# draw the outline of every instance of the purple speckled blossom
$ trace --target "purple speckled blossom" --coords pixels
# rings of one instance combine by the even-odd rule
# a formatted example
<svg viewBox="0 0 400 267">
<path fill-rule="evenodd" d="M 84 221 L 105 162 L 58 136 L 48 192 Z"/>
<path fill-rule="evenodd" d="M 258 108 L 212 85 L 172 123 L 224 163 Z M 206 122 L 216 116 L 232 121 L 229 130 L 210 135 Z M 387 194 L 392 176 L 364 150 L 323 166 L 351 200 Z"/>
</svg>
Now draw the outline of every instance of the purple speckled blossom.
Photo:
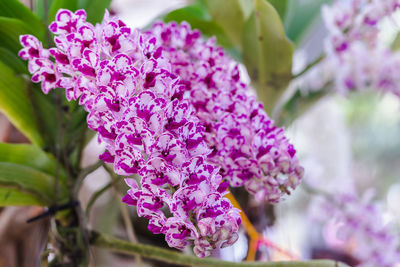
<svg viewBox="0 0 400 267">
<path fill-rule="evenodd" d="M 22 58 L 29 61 L 29 68 L 34 82 L 41 82 L 43 91 L 47 93 L 57 87 L 65 88 L 67 100 L 77 100 L 89 113 L 87 119 L 88 127 L 98 133 L 98 140 L 106 145 L 106 151 L 99 157 L 106 162 L 114 163 L 115 173 L 128 177 L 138 173 L 142 178 L 138 184 L 134 178 L 127 178 L 126 182 L 130 188 L 123 201 L 129 205 L 136 205 L 138 215 L 147 218 L 149 222 L 148 228 L 155 234 L 165 234 L 166 240 L 171 247 L 182 249 L 189 245 L 194 245 L 194 252 L 201 257 L 208 256 L 213 249 L 231 245 L 239 238 L 237 233 L 240 223 L 240 213 L 225 197 L 227 186 L 220 174 L 218 166 L 206 160 L 211 151 L 205 142 L 205 129 L 196 115 L 195 110 L 189 101 L 182 98 L 185 88 L 178 75 L 172 72 L 171 62 L 164 56 L 155 36 L 130 29 L 119 19 L 106 14 L 102 24 L 94 26 L 86 21 L 86 12 L 80 9 L 74 13 L 67 10 L 59 10 L 55 20 L 49 28 L 55 35 L 56 48 L 44 49 L 35 37 L 27 35 L 21 37 L 21 43 L 24 47 L 19 54 Z"/>
<path fill-rule="evenodd" d="M 390 225 L 386 225 L 383 221 L 382 214 L 382 210 L 379 205 L 370 201 L 373 195 L 367 193 L 361 199 L 352 194 L 345 194 L 341 193 L 330 199 L 322 198 L 315 198 L 310 210 L 312 218 L 318 222 L 323 223 L 325 227 L 326 236 L 332 238 L 332 233 L 336 240 L 326 240 L 328 245 L 333 246 L 337 249 L 341 249 L 355 258 L 359 262 L 356 267 L 393 267 L 400 262 L 400 243 L 393 230 Z"/>
<path fill-rule="evenodd" d="M 46 94 L 52 89 L 56 87 L 56 83 L 59 76 L 58 72 L 54 68 L 54 64 L 50 61 L 49 56 L 49 51 L 43 48 L 41 43 L 34 36 L 28 35 L 24 35 L 20 37 L 20 41 L 24 48 L 19 52 L 19 56 L 23 59 L 28 61 L 28 69 L 31 74 L 32 72 L 32 81 L 37 83 L 41 81 L 42 91 Z"/>
<path fill-rule="evenodd" d="M 221 47 L 216 46 L 215 39 L 203 40 L 199 31 L 190 29 L 190 27 L 186 22 L 179 25 L 175 23 L 166 24 L 156 23 L 148 34 L 156 35 L 158 43 L 163 47 L 163 55 L 170 60 L 173 73 L 181 77 L 180 82 L 184 88 L 182 97 L 190 102 L 205 130 L 206 143 L 211 151 L 207 158 L 208 162 L 221 166 L 220 173 L 224 179 L 228 180 L 233 187 L 239 187 L 243 186 L 260 201 L 266 200 L 275 203 L 279 201 L 283 195 L 287 194 L 298 185 L 303 175 L 303 168 L 299 165 L 295 150 L 284 135 L 284 130 L 275 126 L 273 122 L 264 111 L 263 106 L 252 93 L 246 84 L 241 81 L 238 65 L 229 57 L 225 53 Z"/>
<path fill-rule="evenodd" d="M 352 91 L 360 91 L 371 89 L 386 93 L 390 92 L 400 97 L 400 80 L 397 74 L 400 70 L 400 53 L 397 51 L 392 51 L 390 47 L 382 42 L 379 37 L 380 33 L 379 23 L 388 18 L 400 7 L 400 0 L 337 0 L 330 6 L 325 5 L 322 9 L 322 15 L 328 34 L 325 40 L 325 59 L 307 75 L 303 79 L 306 86 L 312 89 L 319 89 L 329 82 L 333 80 L 334 87 L 340 92 L 345 94 Z"/>
<path fill-rule="evenodd" d="M 67 10 L 60 10 L 49 28 L 55 35 L 56 48 L 44 49 L 34 36 L 21 36 L 22 49 L 19 56 L 29 61 L 29 68 L 34 82 L 42 82 L 42 89 L 46 93 L 57 87 L 65 88 L 67 100 L 77 100 L 88 112 L 87 122 L 89 128 L 97 132 L 99 141 L 105 144 L 106 150 L 100 157 L 103 161 L 114 164 L 114 169 L 117 174 L 128 177 L 139 174 L 142 178 L 139 183 L 134 178 L 127 178 L 126 182 L 130 188 L 123 201 L 129 205 L 136 205 L 138 215 L 149 219 L 148 228 L 155 234 L 163 233 L 170 247 L 182 249 L 188 245 L 194 244 L 194 252 L 201 257 L 208 256 L 214 248 L 229 246 L 237 240 L 240 221 L 239 211 L 224 196 L 229 185 L 236 187 L 243 186 L 260 201 L 265 200 L 276 203 L 298 185 L 303 175 L 303 168 L 299 165 L 295 149 L 284 135 L 284 130 L 275 126 L 246 84 L 241 81 L 238 65 L 224 53 L 223 49 L 215 45 L 215 39 L 202 40 L 200 32 L 191 30 L 187 23 L 181 25 L 156 23 L 150 32 L 129 29 L 120 19 L 106 14 L 102 23 L 94 26 L 87 22 L 85 11 L 79 10 L 74 13 Z"/>
</svg>

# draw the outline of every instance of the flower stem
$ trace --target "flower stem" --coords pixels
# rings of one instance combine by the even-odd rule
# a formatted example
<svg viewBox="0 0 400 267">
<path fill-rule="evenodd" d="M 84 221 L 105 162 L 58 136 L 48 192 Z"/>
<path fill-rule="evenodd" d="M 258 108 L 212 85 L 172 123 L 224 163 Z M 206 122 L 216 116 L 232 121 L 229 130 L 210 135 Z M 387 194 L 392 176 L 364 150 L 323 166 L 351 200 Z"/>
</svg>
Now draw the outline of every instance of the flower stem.
<svg viewBox="0 0 400 267">
<path fill-rule="evenodd" d="M 325 55 L 322 55 L 318 57 L 304 68 L 303 70 L 298 73 L 294 75 L 293 76 L 294 80 L 295 79 L 301 76 L 307 72 L 309 70 L 322 61 L 325 57 Z"/>
<path fill-rule="evenodd" d="M 122 216 L 125 227 L 128 237 L 129 241 L 132 243 L 138 243 L 138 239 L 137 239 L 133 225 L 126 204 L 121 201 L 122 197 L 122 196 L 116 183 L 112 182 L 114 181 L 118 181 L 120 176 L 115 173 L 112 169 L 107 166 L 107 164 L 103 164 L 104 169 L 107 171 L 111 179 L 111 185 L 113 186 L 115 195 L 119 203 L 121 215 Z M 142 267 L 143 263 L 142 259 L 140 255 L 135 255 L 135 260 L 138 267 Z"/>
<path fill-rule="evenodd" d="M 78 195 L 79 191 L 84 180 L 88 175 L 96 170 L 102 166 L 103 166 L 103 161 L 100 160 L 95 163 L 81 170 L 75 182 L 75 184 L 73 189 L 73 193 L 76 197 Z"/>
<path fill-rule="evenodd" d="M 91 230 L 90 235 L 90 243 L 97 247 L 107 249 L 116 252 L 129 255 L 140 255 L 144 257 L 178 265 L 187 266 L 218 267 L 349 267 L 346 265 L 335 261 L 327 260 L 306 261 L 300 262 L 290 261 L 292 262 L 232 262 L 211 258 L 200 258 L 184 254 L 170 250 L 148 245 L 140 244 L 135 244 L 109 236 Z"/>
<path fill-rule="evenodd" d="M 113 186 L 113 184 L 119 181 L 119 178 L 116 178 L 108 183 L 100 189 L 98 191 L 94 192 L 87 204 L 85 212 L 87 218 L 88 217 L 90 216 L 90 212 L 93 205 L 100 196 L 109 189 Z"/>
</svg>

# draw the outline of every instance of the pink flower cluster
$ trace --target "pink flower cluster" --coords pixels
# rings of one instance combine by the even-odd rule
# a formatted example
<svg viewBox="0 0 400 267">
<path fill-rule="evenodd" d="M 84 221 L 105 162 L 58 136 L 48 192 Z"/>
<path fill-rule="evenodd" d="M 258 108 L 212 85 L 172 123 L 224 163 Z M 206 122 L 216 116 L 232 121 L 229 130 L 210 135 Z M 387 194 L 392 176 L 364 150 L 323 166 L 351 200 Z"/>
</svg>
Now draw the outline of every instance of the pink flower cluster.
<svg viewBox="0 0 400 267">
<path fill-rule="evenodd" d="M 181 84 L 185 87 L 183 99 L 187 99 L 193 107 L 197 116 L 205 129 L 205 135 L 207 146 L 213 151 L 207 156 L 208 161 L 221 167 L 220 173 L 234 188 L 243 186 L 260 201 L 278 202 L 283 195 L 287 194 L 298 185 L 303 175 L 303 169 L 300 165 L 296 156 L 296 151 L 284 135 L 284 130 L 275 126 L 273 122 L 264 111 L 263 106 L 241 79 L 238 64 L 225 54 L 223 49 L 215 45 L 215 39 L 203 40 L 199 31 L 195 30 L 192 31 L 186 22 L 179 25 L 175 23 L 165 24 L 156 22 L 149 32 L 157 37 L 157 41 L 163 48 L 163 53 L 171 62 L 172 72 L 181 78 Z"/>
<path fill-rule="evenodd" d="M 399 240 L 393 232 L 390 226 L 384 224 L 382 217 L 382 211 L 379 206 L 371 201 L 372 194 L 367 194 L 361 199 L 354 195 L 350 194 L 337 194 L 333 199 L 320 198 L 315 200 L 312 207 L 314 209 L 313 216 L 317 221 L 324 223 L 325 227 L 325 231 L 332 231 L 339 241 L 332 242 L 336 249 L 341 249 L 355 258 L 359 262 L 356 267 L 392 267 L 400 262 Z M 327 236 L 333 235 L 330 232 Z M 329 238 L 327 242 L 329 246 Z"/>
<path fill-rule="evenodd" d="M 203 41 L 199 31 L 192 31 L 187 23 L 181 25 L 157 23 L 148 33 L 130 29 L 122 21 L 106 14 L 102 24 L 94 26 L 86 22 L 86 14 L 82 9 L 73 13 L 67 10 L 60 10 L 49 28 L 55 35 L 56 48 L 44 49 L 35 37 L 28 35 L 21 36 L 21 42 L 24 47 L 19 53 L 22 58 L 29 61 L 28 65 L 34 82 L 41 82 L 45 94 L 57 87 L 65 88 L 67 100 L 77 100 L 89 113 L 87 120 L 89 128 L 97 132 L 99 141 L 105 143 L 107 151 L 99 157 L 106 162 L 113 163 L 115 172 L 128 178 L 138 174 L 142 177 L 139 184 L 133 178 L 125 179 L 130 188 L 123 201 L 128 204 L 137 206 L 138 215 L 149 219 L 149 229 L 154 233 L 164 233 L 169 246 L 181 249 L 190 244 L 194 244 L 194 251 L 199 257 L 207 256 L 213 248 L 231 245 L 237 240 L 240 221 L 239 211 L 224 196 L 229 183 L 235 187 L 243 186 L 260 201 L 267 200 L 275 203 L 298 185 L 303 175 L 303 168 L 299 165 L 295 150 L 284 135 L 284 130 L 275 126 L 246 84 L 241 81 L 238 65 L 224 53 L 223 49 L 216 46 L 214 39 Z"/>
<path fill-rule="evenodd" d="M 52 89 L 58 87 L 65 88 L 67 100 L 78 100 L 89 113 L 87 120 L 89 127 L 98 133 L 99 140 L 106 145 L 107 151 L 99 157 L 106 162 L 114 163 L 114 169 L 117 174 L 130 177 L 139 173 L 142 178 L 139 185 L 134 178 L 125 179 L 130 188 L 123 201 L 130 205 L 136 205 L 138 215 L 149 219 L 149 229 L 154 233 L 164 233 L 169 246 L 181 249 L 193 243 L 195 254 L 201 257 L 208 256 L 212 249 L 231 245 L 237 240 L 240 221 L 239 210 L 233 207 L 225 196 L 228 183 L 224 182 L 217 166 L 207 161 L 210 150 L 204 140 L 205 129 L 200 122 L 190 102 L 182 97 L 185 87 L 177 75 L 173 73 L 170 61 L 164 56 L 156 38 L 150 34 L 130 29 L 119 19 L 106 15 L 101 25 L 94 26 L 86 21 L 86 12 L 80 9 L 74 13 L 67 10 L 59 10 L 55 21 L 48 27 L 55 35 L 54 41 L 57 46 L 46 51 L 35 37 L 28 35 L 21 36 L 21 42 L 24 47 L 19 55 L 28 62 L 33 82 L 41 82 L 43 91 L 47 93 Z"/>
<path fill-rule="evenodd" d="M 380 29 L 379 24 L 385 19 L 389 18 L 400 6 L 400 0 L 337 0 L 330 6 L 324 6 L 322 10 L 323 19 L 328 30 L 328 36 L 325 41 L 325 49 L 326 57 L 320 66 L 312 71 L 311 75 L 308 79 L 311 87 L 316 87 L 321 86 L 321 82 L 312 82 L 313 79 L 319 80 L 325 76 L 325 83 L 332 79 L 337 90 L 343 93 L 351 91 L 369 89 L 378 90 L 382 92 L 390 92 L 400 97 L 400 79 L 398 73 L 400 70 L 400 53 L 391 51 L 391 48 L 381 42 L 379 38 Z"/>
</svg>

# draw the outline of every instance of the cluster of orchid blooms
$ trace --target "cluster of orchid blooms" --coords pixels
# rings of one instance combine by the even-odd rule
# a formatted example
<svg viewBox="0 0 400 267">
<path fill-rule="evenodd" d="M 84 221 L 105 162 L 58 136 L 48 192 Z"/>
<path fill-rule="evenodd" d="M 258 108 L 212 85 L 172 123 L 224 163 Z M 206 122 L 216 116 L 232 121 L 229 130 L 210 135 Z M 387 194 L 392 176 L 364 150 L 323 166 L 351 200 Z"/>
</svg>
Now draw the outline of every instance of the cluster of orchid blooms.
<svg viewBox="0 0 400 267">
<path fill-rule="evenodd" d="M 87 120 L 89 128 L 97 132 L 99 141 L 105 144 L 107 151 L 99 156 L 104 162 L 113 163 L 116 174 L 127 177 L 126 182 L 130 188 L 123 201 L 129 205 L 137 205 L 137 214 L 149 220 L 148 228 L 155 234 L 163 233 L 170 246 L 180 249 L 193 244 L 195 254 L 201 257 L 208 256 L 213 249 L 231 245 L 237 240 L 240 223 L 240 213 L 225 196 L 228 186 L 246 188 L 257 200 L 276 203 L 298 185 L 303 175 L 303 168 L 299 165 L 295 150 L 284 134 L 284 130 L 275 126 L 246 83 L 242 81 L 238 66 L 212 39 L 204 40 L 199 31 L 190 29 L 189 24 L 155 23 L 149 31 L 132 30 L 117 18 L 106 14 L 102 23 L 94 26 L 86 21 L 86 12 L 80 9 L 74 13 L 61 9 L 48 29 L 55 34 L 55 48 L 44 49 L 39 41 L 31 35 L 21 36 L 22 49 L 19 55 L 27 61 L 33 82 L 41 82 L 43 92 L 47 94 L 54 88 L 65 88 L 67 100 L 77 100 L 89 114 Z M 335 87 L 342 92 L 372 88 L 399 95 L 400 81 L 396 71 L 400 65 L 400 53 L 393 52 L 378 41 L 378 22 L 393 13 L 400 5 L 398 0 L 354 0 L 335 2 L 332 6 L 323 8 L 323 17 L 329 33 L 325 46 L 326 58 L 308 76 L 315 80 L 309 85 L 320 88 L 323 76 L 325 82 L 333 79 Z M 331 201 L 318 202 L 319 220 L 325 222 L 332 218 L 340 227 L 338 234 L 348 243 L 357 243 L 351 254 L 361 262 L 358 266 L 390 266 L 399 260 L 398 241 L 381 221 L 378 208 L 365 199 L 361 201 L 353 195 L 340 194 Z"/>
<path fill-rule="evenodd" d="M 342 93 L 346 93 L 350 91 L 360 91 L 368 89 L 378 90 L 382 92 L 390 92 L 400 97 L 400 79 L 398 73 L 400 66 L 400 52 L 392 51 L 391 47 L 384 43 L 380 39 L 380 23 L 386 19 L 390 19 L 393 14 L 400 6 L 400 0 L 339 0 L 334 2 L 331 6 L 324 6 L 322 9 L 322 15 L 328 34 L 325 40 L 325 57 L 323 61 L 314 68 L 304 79 L 307 86 L 315 90 L 319 89 L 327 83 L 333 80 L 333 85 L 335 89 Z"/>
<path fill-rule="evenodd" d="M 171 247 L 180 249 L 193 244 L 195 254 L 201 257 L 208 256 L 213 249 L 231 245 L 237 240 L 240 223 L 240 213 L 225 196 L 228 186 L 238 187 L 243 186 L 259 200 L 276 203 L 298 185 L 303 175 L 303 168 L 299 165 L 295 150 L 284 135 L 283 129 L 276 128 L 246 84 L 242 82 L 237 64 L 224 53 L 223 49 L 215 45 L 215 39 L 203 40 L 199 31 L 192 31 L 187 24 L 170 24 L 156 23 L 150 31 L 132 30 L 116 17 L 111 17 L 106 13 L 103 22 L 94 26 L 87 22 L 85 10 L 73 12 L 60 9 L 49 29 L 54 35 L 55 48 L 44 49 L 39 41 L 31 35 L 21 36 L 22 49 L 18 55 L 27 61 L 33 82 L 41 82 L 43 92 L 47 94 L 54 88 L 64 88 L 68 100 L 78 100 L 88 113 L 87 121 L 89 128 L 98 133 L 98 141 L 106 145 L 106 152 L 99 156 L 105 162 L 112 163 L 117 174 L 127 177 L 126 182 L 130 188 L 123 201 L 129 205 L 136 205 L 138 215 L 149 219 L 148 229 L 157 234 L 162 233 Z"/>
<path fill-rule="evenodd" d="M 321 89 L 325 83 L 332 81 L 335 89 L 343 93 L 351 91 L 368 89 L 377 90 L 383 93 L 389 92 L 400 97 L 400 78 L 399 74 L 400 66 L 400 52 L 394 51 L 379 40 L 381 30 L 379 26 L 380 22 L 389 18 L 400 8 L 400 0 L 337 0 L 330 6 L 322 7 L 322 16 L 328 31 L 328 36 L 325 40 L 325 59 L 311 71 L 310 75 L 305 77 L 306 84 L 313 89 Z M 353 256 L 358 262 L 357 267 L 369 267 L 380 266 L 385 267 L 394 266 L 400 262 L 400 242 L 389 225 L 385 225 L 382 219 L 382 211 L 377 204 L 372 202 L 371 195 L 367 195 L 361 199 L 355 194 L 338 193 L 325 200 L 316 202 L 315 210 L 319 221 L 328 227 L 334 224 L 341 241 L 340 248 Z"/>
<path fill-rule="evenodd" d="M 341 250 L 355 258 L 357 262 L 357 267 L 393 267 L 400 262 L 400 253 L 399 249 L 400 241 L 392 232 L 391 225 L 385 224 L 382 217 L 383 211 L 378 204 L 372 202 L 372 191 L 368 191 L 360 198 L 350 193 L 341 193 L 329 198 L 319 197 L 314 199 L 311 206 L 311 215 L 314 220 L 324 223 L 325 230 L 334 234 L 327 234 L 325 238 L 329 246 Z"/>
</svg>

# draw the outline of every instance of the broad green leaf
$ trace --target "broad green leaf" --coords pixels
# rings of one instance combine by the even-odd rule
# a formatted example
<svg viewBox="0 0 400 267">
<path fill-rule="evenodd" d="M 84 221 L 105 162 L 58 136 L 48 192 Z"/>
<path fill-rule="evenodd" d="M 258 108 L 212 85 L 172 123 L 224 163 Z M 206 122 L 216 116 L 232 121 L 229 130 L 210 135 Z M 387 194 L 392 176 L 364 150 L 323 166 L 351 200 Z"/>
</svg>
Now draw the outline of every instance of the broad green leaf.
<svg viewBox="0 0 400 267">
<path fill-rule="evenodd" d="M 57 174 L 59 178 L 60 188 L 65 188 L 65 184 L 66 176 L 64 171 L 61 166 L 57 166 L 56 161 L 51 154 L 46 153 L 39 148 L 33 145 L 23 144 L 16 144 L 0 143 L 0 162 L 8 163 L 12 163 L 32 168 L 51 176 L 54 181 Z M 0 187 L 0 206 L 15 205 L 46 205 L 47 203 L 35 197 L 33 193 L 19 191 L 14 187 L 7 186 L 9 187 Z M 59 168 L 58 172 L 55 168 Z"/>
<path fill-rule="evenodd" d="M 8 49 L 12 52 L 16 54 L 22 48 L 19 41 L 19 35 L 25 34 L 32 33 L 26 24 L 22 21 L 16 18 L 0 17 L 0 46 L 4 47 Z"/>
<path fill-rule="evenodd" d="M 0 62 L 0 109 L 16 127 L 34 143 L 38 145 L 43 145 L 43 139 L 39 133 L 34 114 L 34 111 L 28 96 L 25 81 L 14 73 L 12 69 Z"/>
<path fill-rule="evenodd" d="M 70 10 L 74 12 L 78 9 L 78 0 L 53 0 L 50 6 L 48 15 L 49 21 L 50 22 L 54 21 L 57 13 L 60 8 L 66 9 Z"/>
<path fill-rule="evenodd" d="M 286 13 L 288 5 L 288 0 L 268 0 L 274 7 L 280 16 L 283 21 L 285 18 Z M 296 0 L 290 0 L 293 2 L 298 1 Z"/>
<path fill-rule="evenodd" d="M 294 43 L 298 45 L 302 40 L 314 22 L 321 18 L 320 13 L 320 9 L 322 5 L 327 4 L 332 2 L 332 0 L 308 0 L 300 1 L 296 0 L 288 1 L 288 5 L 284 23 L 286 32 L 288 36 Z M 276 0 L 274 1 L 280 1 Z"/>
<path fill-rule="evenodd" d="M 58 187 L 58 193 L 55 189 L 55 178 L 35 169 L 23 165 L 5 162 L 0 162 L 0 187 L 5 188 L 9 188 L 17 190 L 20 192 L 30 196 L 34 198 L 43 205 L 51 205 L 55 199 L 59 202 L 63 202 L 67 200 L 68 194 L 66 187 L 60 183 Z M 6 199 L 3 201 L 8 201 L 8 205 L 10 201 Z M 0 198 L 0 205 L 2 204 Z"/>
<path fill-rule="evenodd" d="M 17 19 L 21 19 L 26 25 L 30 33 L 34 33 L 37 38 L 43 41 L 45 38 L 45 32 L 46 30 L 44 25 L 37 16 L 19 1 L 17 0 L 0 0 L 0 16 Z M 0 26 L 1 29 L 4 26 Z"/>
<path fill-rule="evenodd" d="M 223 46 L 230 49 L 233 45 L 231 40 L 226 35 L 223 29 L 219 25 L 212 21 L 210 21 L 210 15 L 206 11 L 203 6 L 199 4 L 195 4 L 190 6 L 184 7 L 173 11 L 167 14 L 163 19 L 166 22 L 175 21 L 179 23 L 185 21 L 189 23 L 193 29 L 199 29 L 206 37 L 216 36 L 218 43 Z"/>
<path fill-rule="evenodd" d="M 250 15 L 249 10 L 251 10 L 253 5 L 253 0 L 231 0 L 228 5 L 226 0 L 205 0 L 205 3 L 213 21 L 220 25 L 226 34 L 230 39 L 235 46 L 240 49 L 242 45 L 242 38 L 243 26 L 245 21 L 248 17 Z"/>
<path fill-rule="evenodd" d="M 278 100 L 286 88 L 292 76 L 291 72 L 292 62 L 293 46 L 291 42 L 285 35 L 282 23 L 280 19 L 279 15 L 270 3 L 264 0 L 254 0 L 255 11 L 245 23 L 243 35 L 243 61 L 251 78 L 253 84 L 256 89 L 260 100 L 263 101 L 266 111 L 270 114 Z"/>
<path fill-rule="evenodd" d="M 93 24 L 101 22 L 104 16 L 105 12 L 105 10 L 110 7 L 109 6 L 111 2 L 111 0 L 86 0 L 81 7 L 85 9 L 87 13 L 87 21 L 93 23 Z"/>
<path fill-rule="evenodd" d="M 61 165 L 57 165 L 56 161 L 52 155 L 45 152 L 38 147 L 34 145 L 26 144 L 18 144 L 0 143 L 0 162 L 4 162 L 13 163 L 26 166 L 35 169 L 44 173 L 55 177 L 57 174 L 63 184 L 66 178 L 65 171 L 63 170 Z"/>
<path fill-rule="evenodd" d="M 8 49 L 0 46 L 0 61 L 11 68 L 12 68 L 15 73 L 21 73 L 28 74 L 27 68 L 25 63 L 14 53 L 12 52 Z"/>
<path fill-rule="evenodd" d="M 14 188 L 0 187 L 0 206 L 20 206 L 41 205 L 45 205 L 44 201 L 39 200 L 32 195 L 33 194 L 25 193 L 21 192 Z"/>
</svg>

